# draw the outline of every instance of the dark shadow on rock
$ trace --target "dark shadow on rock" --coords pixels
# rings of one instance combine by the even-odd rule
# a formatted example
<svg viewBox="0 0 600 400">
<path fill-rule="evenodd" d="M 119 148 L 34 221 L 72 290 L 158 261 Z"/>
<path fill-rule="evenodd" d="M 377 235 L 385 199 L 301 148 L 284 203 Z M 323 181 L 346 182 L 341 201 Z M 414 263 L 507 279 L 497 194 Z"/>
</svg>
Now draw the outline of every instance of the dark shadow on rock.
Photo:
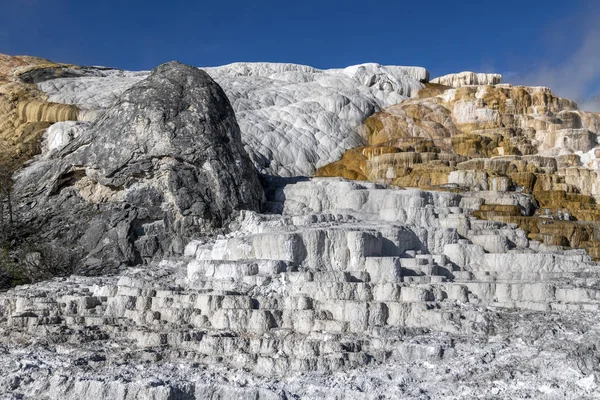
<svg viewBox="0 0 600 400">
<path fill-rule="evenodd" d="M 295 184 L 301 182 L 309 181 L 311 179 L 305 176 L 289 177 L 282 177 L 264 174 L 260 176 L 263 184 L 265 195 L 265 202 L 262 209 L 263 212 L 281 214 L 283 211 L 283 206 L 286 200 L 284 190 L 286 186 Z"/>
</svg>

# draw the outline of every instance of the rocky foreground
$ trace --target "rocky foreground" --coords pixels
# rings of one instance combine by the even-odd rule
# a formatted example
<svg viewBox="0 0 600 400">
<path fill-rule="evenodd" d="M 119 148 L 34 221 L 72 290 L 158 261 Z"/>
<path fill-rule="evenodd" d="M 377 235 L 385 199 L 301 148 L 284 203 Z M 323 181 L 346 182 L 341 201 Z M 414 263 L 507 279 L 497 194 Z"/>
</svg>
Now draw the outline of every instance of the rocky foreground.
<svg viewBox="0 0 600 400">
<path fill-rule="evenodd" d="M 185 247 L 186 257 L 129 270 L 118 276 L 102 278 L 71 277 L 18 288 L 2 295 L 2 387 L 10 388 L 13 398 L 121 398 L 125 399 L 262 398 L 596 398 L 597 390 L 600 289 L 597 266 L 584 251 L 552 249 L 528 240 L 515 226 L 467 218 L 466 211 L 478 204 L 478 196 L 395 189 L 331 179 L 319 179 L 284 185 L 274 191 L 271 205 L 283 214 L 243 213 L 236 232 L 211 240 L 193 241 Z"/>
<path fill-rule="evenodd" d="M 597 262 L 596 158 L 600 115 L 578 111 L 574 103 L 553 96 L 547 88 L 509 88 L 495 75 L 459 74 L 439 78 L 432 85 L 424 68 L 365 65 L 327 71 L 289 64 L 239 64 L 202 70 L 172 62 L 142 73 L 56 64 L 37 59 L 9 57 L 2 75 L 3 114 L 13 122 L 0 126 L 0 146 L 21 163 L 37 151 L 24 143 L 40 143 L 40 154 L 23 165 L 14 176 L 15 207 L 21 220 L 40 229 L 30 237 L 79 257 L 75 275 L 9 289 L 0 295 L 0 399 L 165 399 L 416 398 L 420 399 L 521 398 L 573 399 L 598 398 L 600 365 L 600 267 Z M 27 257 L 36 260 L 43 255 L 32 251 Z"/>
</svg>

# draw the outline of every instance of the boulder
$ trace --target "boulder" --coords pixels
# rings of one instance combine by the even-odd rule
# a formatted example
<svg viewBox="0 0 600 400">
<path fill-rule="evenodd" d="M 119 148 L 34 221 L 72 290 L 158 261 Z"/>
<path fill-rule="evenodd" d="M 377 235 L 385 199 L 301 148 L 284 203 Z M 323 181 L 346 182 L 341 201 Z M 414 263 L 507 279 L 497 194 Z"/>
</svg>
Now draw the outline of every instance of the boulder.
<svg viewBox="0 0 600 400">
<path fill-rule="evenodd" d="M 181 252 L 186 241 L 192 236 L 223 231 L 237 211 L 243 209 L 258 211 L 264 196 L 258 175 L 242 145 L 239 128 L 229 101 L 220 87 L 203 71 L 174 61 L 155 68 L 149 76 L 123 93 L 119 100 L 88 128 L 63 148 L 32 164 L 17 175 L 16 192 L 20 200 L 21 212 L 28 224 L 38 227 L 40 241 L 60 239 L 61 245 L 82 251 L 84 271 L 103 272 L 118 265 L 140 263 L 167 254 Z"/>
</svg>

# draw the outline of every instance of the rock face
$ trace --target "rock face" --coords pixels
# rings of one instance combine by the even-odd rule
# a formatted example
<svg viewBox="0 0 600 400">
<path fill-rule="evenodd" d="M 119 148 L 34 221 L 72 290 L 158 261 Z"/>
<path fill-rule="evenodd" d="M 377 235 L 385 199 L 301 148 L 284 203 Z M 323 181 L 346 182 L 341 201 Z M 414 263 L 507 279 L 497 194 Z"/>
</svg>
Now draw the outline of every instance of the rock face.
<svg viewBox="0 0 600 400">
<path fill-rule="evenodd" d="M 11 335 L 1 337 L 0 365 L 7 373 L 0 378 L 3 387 L 28 398 L 186 399 L 242 398 L 255 399 L 318 398 L 471 398 L 475 397 L 528 398 L 544 393 L 551 398 L 592 398 L 597 389 L 600 289 L 597 284 L 598 268 L 582 250 L 567 251 L 527 239 L 524 232 L 509 224 L 481 221 L 468 215 L 481 207 L 481 195 L 518 207 L 532 207 L 525 195 L 489 193 L 450 193 L 388 188 L 377 184 L 350 182 L 338 179 L 316 179 L 281 185 L 271 182 L 269 206 L 282 214 L 244 213 L 237 222 L 237 232 L 210 240 L 192 241 L 186 247 L 185 258 L 127 271 L 119 276 L 92 278 L 75 277 L 15 289 L 0 295 L 0 327 Z"/>
<path fill-rule="evenodd" d="M 205 68 L 206 72 L 222 86 L 234 108 L 246 150 L 259 171 L 269 174 L 283 176 L 312 175 L 317 168 L 336 160 L 348 149 L 360 145 L 363 141 L 357 129 L 363 120 L 379 109 L 399 102 L 418 93 L 430 76 L 426 69 L 418 67 L 383 66 L 376 64 L 363 64 L 341 69 L 321 70 L 305 65 L 269 63 L 236 63 L 220 67 Z M 146 73 L 109 70 L 91 71 L 85 76 L 38 80 L 38 86 L 54 102 L 76 105 L 91 115 L 110 106 L 121 93 L 144 77 Z"/>
<path fill-rule="evenodd" d="M 464 86 L 477 85 L 496 85 L 502 83 L 502 75 L 498 74 L 482 73 L 467 72 L 451 74 L 432 79 L 431 83 L 457 88 Z"/>
<path fill-rule="evenodd" d="M 83 248 L 87 268 L 97 267 L 102 270 L 123 263 L 136 263 L 169 253 L 182 251 L 185 239 L 192 235 L 224 228 L 238 209 L 259 210 L 263 195 L 258 176 L 242 146 L 239 129 L 229 102 L 221 88 L 204 72 L 195 68 L 172 62 L 156 68 L 147 78 L 128 89 L 110 109 L 66 146 L 26 168 L 17 177 L 16 188 L 25 218 L 40 228 L 46 238 L 63 238 L 62 244 Z"/>
<path fill-rule="evenodd" d="M 455 89 L 446 88 L 442 93 L 418 99 L 410 99 L 375 114 L 365 121 L 363 128 L 368 145 L 350 150 L 338 161 L 322 168 L 317 172 L 317 176 L 343 176 L 350 179 L 363 179 L 403 186 L 456 191 L 472 190 L 530 194 L 539 207 L 529 213 L 488 202 L 478 217 L 519 224 L 534 239 L 550 244 L 586 248 L 596 259 L 600 258 L 600 248 L 596 242 L 600 228 L 600 211 L 596 204 L 600 197 L 600 185 L 598 181 L 598 135 L 600 131 L 600 114 L 579 111 L 572 101 L 555 97 L 548 88 L 503 85 L 462 87 Z"/>
</svg>

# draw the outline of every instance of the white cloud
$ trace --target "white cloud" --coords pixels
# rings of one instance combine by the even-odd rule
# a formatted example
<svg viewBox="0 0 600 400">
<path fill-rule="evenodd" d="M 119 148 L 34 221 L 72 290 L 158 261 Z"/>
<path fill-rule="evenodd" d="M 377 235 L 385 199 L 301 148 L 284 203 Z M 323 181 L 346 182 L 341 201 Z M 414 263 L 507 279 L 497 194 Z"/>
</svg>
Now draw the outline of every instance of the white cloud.
<svg viewBox="0 0 600 400">
<path fill-rule="evenodd" d="M 583 20 L 579 21 L 579 26 L 562 27 L 560 34 L 571 36 L 572 46 L 572 51 L 566 51 L 560 62 L 553 64 L 543 64 L 526 72 L 512 72 L 504 75 L 506 82 L 531 86 L 549 86 L 556 95 L 577 101 L 581 109 L 600 112 L 600 98 L 596 97 L 600 92 L 600 27 L 595 23 L 591 24 L 587 21 L 597 21 L 596 17 L 591 19 L 590 15 L 600 15 L 595 9 Z M 576 30 L 589 28 L 582 35 L 578 35 Z M 548 40 L 548 46 L 552 46 L 554 41 Z M 563 45 L 555 47 L 564 49 Z"/>
</svg>

